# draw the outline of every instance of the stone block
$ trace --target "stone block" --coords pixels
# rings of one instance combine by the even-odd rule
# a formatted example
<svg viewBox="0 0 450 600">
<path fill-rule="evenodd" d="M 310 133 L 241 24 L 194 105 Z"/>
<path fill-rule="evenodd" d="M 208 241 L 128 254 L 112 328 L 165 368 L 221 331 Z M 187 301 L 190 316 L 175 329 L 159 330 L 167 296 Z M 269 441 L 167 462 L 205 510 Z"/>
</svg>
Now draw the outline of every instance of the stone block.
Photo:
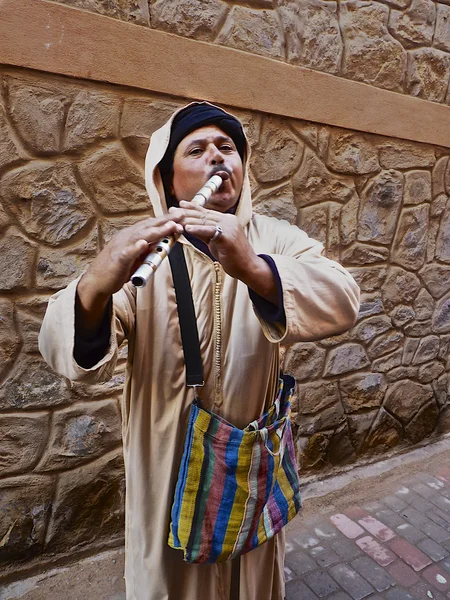
<svg viewBox="0 0 450 600">
<path fill-rule="evenodd" d="M 406 65 L 406 53 L 401 44 L 390 36 L 387 27 L 389 12 L 388 7 L 370 2 L 356 0 L 342 3 L 340 7 L 340 21 L 345 50 L 344 57 L 343 74 L 350 79 L 361 81 L 383 88 L 398 91 L 403 91 L 403 83 Z"/>
<path fill-rule="evenodd" d="M 252 162 L 253 168 L 257 178 L 261 183 L 275 182 L 291 176 L 299 168 L 303 153 L 303 144 L 288 128 L 282 119 L 275 117 L 268 117 L 263 123 L 258 147 L 258 151 Z"/>
<path fill-rule="evenodd" d="M 322 373 L 325 359 L 326 351 L 313 343 L 306 342 L 294 344 L 288 351 L 285 358 L 286 370 L 294 376 L 298 382 L 307 381 L 311 379 L 316 379 L 320 378 Z"/>
<path fill-rule="evenodd" d="M 98 541 L 99 537 L 110 539 L 121 539 L 123 535 L 124 519 L 123 507 L 124 493 L 124 471 L 121 451 L 116 450 L 105 455 L 93 462 L 60 475 L 58 492 L 54 501 L 52 516 L 47 535 L 48 549 L 54 551 L 69 547 L 74 549 L 85 547 L 94 541 Z M 101 523 L 101 530 L 99 534 L 98 523 Z"/>
<path fill-rule="evenodd" d="M 430 217 L 433 218 L 440 217 L 443 213 L 447 204 L 448 198 L 445 194 L 442 194 L 433 199 L 430 206 Z M 432 256 L 434 257 L 434 253 Z"/>
<path fill-rule="evenodd" d="M 397 419 L 381 407 L 377 416 L 374 420 L 370 431 L 368 435 L 364 440 L 363 449 L 369 453 L 385 453 L 399 444 L 403 438 L 403 433 L 402 426 Z"/>
<path fill-rule="evenodd" d="M 303 439 L 306 440 L 302 448 L 298 442 L 299 458 L 300 458 L 299 467 L 304 470 L 319 470 L 324 466 L 326 459 L 326 453 L 330 440 L 332 436 L 332 432 L 322 432 L 316 433 Z"/>
<path fill-rule="evenodd" d="M 330 406 L 339 402 L 339 391 L 336 382 L 331 382 L 319 381 L 319 382 L 300 384 L 297 388 L 299 414 L 314 414 Z"/>
<path fill-rule="evenodd" d="M 413 306 L 415 314 L 415 318 L 420 321 L 430 319 L 432 316 L 435 304 L 433 299 L 431 295 L 424 288 L 420 290 L 418 295 L 414 301 Z"/>
<path fill-rule="evenodd" d="M 149 200 L 145 187 L 143 174 L 133 160 L 129 157 L 120 143 L 114 142 L 96 151 L 84 159 L 79 168 L 82 178 L 91 191 L 93 197 L 105 214 L 121 212 L 130 213 L 148 208 Z"/>
<path fill-rule="evenodd" d="M 377 415 L 377 410 L 373 410 L 369 412 L 348 414 L 347 419 L 350 437 L 353 445 L 359 454 L 367 435 L 371 429 Z"/>
<path fill-rule="evenodd" d="M 253 202 L 253 208 L 257 213 L 277 218 L 286 220 L 292 224 L 296 224 L 298 215 L 298 210 L 294 203 L 293 190 L 290 182 L 269 190 L 264 190 L 257 195 Z"/>
<path fill-rule="evenodd" d="M 417 45 L 430 46 L 432 42 L 436 17 L 436 8 L 434 3 L 430 0 L 412 0 L 410 6 L 405 10 L 392 10 L 390 15 L 389 26 L 392 35 L 401 41 L 406 47 L 417 46 Z"/>
<path fill-rule="evenodd" d="M 420 339 L 410 338 L 406 338 L 404 344 L 404 349 L 402 361 L 403 365 L 410 365 L 415 355 L 420 342 Z"/>
<path fill-rule="evenodd" d="M 349 593 L 354 600 L 361 600 L 372 593 L 374 589 L 370 583 L 346 564 L 339 564 L 330 568 L 330 572 L 334 579 L 339 583 L 341 587 Z"/>
<path fill-rule="evenodd" d="M 431 176 L 430 172 L 423 170 L 416 170 L 405 173 L 404 199 L 403 200 L 405 205 L 414 205 L 431 202 Z"/>
<path fill-rule="evenodd" d="M 365 536 L 360 538 L 356 542 L 357 545 L 380 566 L 385 567 L 394 562 L 396 556 L 386 548 L 377 542 L 373 537 L 369 536 Z"/>
<path fill-rule="evenodd" d="M 38 318 L 34 315 L 22 310 L 17 310 L 17 320 L 22 342 L 21 351 L 27 353 L 32 353 L 39 354 L 38 342 L 38 338 L 42 323 L 42 318 Z"/>
<path fill-rule="evenodd" d="M 384 407 L 395 416 L 404 424 L 408 423 L 418 412 L 422 407 L 430 401 L 433 396 L 433 391 L 430 385 L 422 385 L 410 380 L 403 380 L 395 383 L 388 387 L 385 398 Z"/>
<path fill-rule="evenodd" d="M 358 316 L 358 322 L 364 318 L 382 313 L 384 309 L 381 298 L 377 296 L 368 296 L 363 293 L 361 296 L 361 301 L 360 308 Z"/>
<path fill-rule="evenodd" d="M 394 236 L 397 219 L 401 208 L 404 182 L 403 174 L 400 171 L 390 170 L 388 171 L 383 171 L 373 178 L 369 184 L 364 190 L 361 196 L 361 204 L 358 223 L 358 240 L 368 242 L 372 241 L 383 244 L 390 244 Z"/>
<path fill-rule="evenodd" d="M 421 288 L 421 284 L 419 279 L 415 274 L 398 267 L 393 266 L 389 268 L 388 275 L 384 284 L 382 291 L 383 304 L 387 310 L 391 310 L 398 305 L 408 305 L 412 303 Z"/>
<path fill-rule="evenodd" d="M 342 402 L 346 413 L 353 413 L 363 409 L 369 409 L 381 406 L 387 386 L 384 376 L 379 373 L 361 373 L 339 379 L 339 386 Z"/>
<path fill-rule="evenodd" d="M 333 259 L 338 259 L 339 255 L 339 235 L 338 231 L 341 206 L 335 203 L 324 203 L 302 208 L 299 214 L 299 225 L 309 236 L 323 243 L 325 247 L 327 257 Z"/>
<path fill-rule="evenodd" d="M 393 325 L 397 327 L 402 327 L 413 320 L 415 317 L 415 313 L 413 309 L 408 306 L 403 305 L 399 305 L 394 308 L 390 313 Z"/>
<path fill-rule="evenodd" d="M 0 266 L 1 278 L 0 289 L 4 291 L 31 287 L 32 273 L 36 252 L 36 246 L 21 236 L 19 232 L 14 228 L 10 228 L 0 239 Z"/>
<path fill-rule="evenodd" d="M 57 2 L 71 6 L 77 7 L 114 18 L 140 25 L 149 25 L 149 17 L 148 6 L 146 0 L 56 0 Z"/>
<path fill-rule="evenodd" d="M 352 178 L 341 175 L 337 175 L 330 172 L 312 150 L 306 147 L 304 151 L 304 157 L 300 168 L 292 179 L 295 199 L 298 207 L 301 208 L 313 203 L 328 202 L 334 202 L 345 203 L 354 197 L 356 191 Z"/>
<path fill-rule="evenodd" d="M 21 347 L 21 340 L 16 327 L 14 315 L 14 307 L 12 302 L 6 299 L 0 299 L 0 378 L 3 378 L 13 364 Z"/>
<path fill-rule="evenodd" d="M 420 341 L 417 349 L 412 360 L 412 365 L 418 365 L 430 361 L 434 359 L 438 356 L 440 341 L 437 336 L 432 335 L 422 338 Z"/>
<path fill-rule="evenodd" d="M 46 528 L 50 510 L 54 484 L 51 477 L 23 476 L 2 480 L 2 509 L 0 513 L 0 530 L 2 534 L 2 543 L 0 547 L 0 563 L 8 563 L 18 560 L 27 560 L 43 551 Z"/>
<path fill-rule="evenodd" d="M 392 249 L 392 261 L 406 268 L 415 271 L 419 269 L 424 264 L 426 257 L 428 237 L 429 211 L 429 205 L 425 204 L 423 205 L 404 208 L 401 213 Z"/>
<path fill-rule="evenodd" d="M 339 73 L 342 50 L 342 42 L 340 34 L 335 2 L 323 2 L 319 0 L 309 0 L 299 3 L 294 0 L 281 0 L 278 4 L 278 10 L 283 28 L 285 32 L 287 49 L 287 58 L 290 63 L 297 64 L 317 70 L 335 74 Z"/>
<path fill-rule="evenodd" d="M 404 327 L 404 331 L 406 335 L 414 337 L 421 337 L 429 335 L 432 333 L 432 329 L 431 320 L 420 322 L 410 322 Z"/>
<path fill-rule="evenodd" d="M 437 160 L 434 167 L 432 171 L 432 194 L 433 198 L 446 193 L 446 187 L 445 178 L 449 160 L 449 156 L 443 156 Z"/>
<path fill-rule="evenodd" d="M 32 469 L 39 459 L 47 442 L 49 431 L 49 413 L 35 412 L 29 415 L 23 414 L 8 414 L 0 415 L 0 477 L 13 474 L 22 474 Z"/>
<path fill-rule="evenodd" d="M 432 48 L 419 48 L 408 52 L 408 57 L 407 81 L 406 85 L 408 93 L 414 96 L 424 99 L 437 102 L 444 102 L 446 97 L 448 80 L 450 75 L 450 56 L 442 51 Z"/>
<path fill-rule="evenodd" d="M 391 319 L 385 315 L 377 315 L 366 319 L 355 327 L 354 332 L 355 337 L 358 341 L 365 342 L 369 342 L 379 335 L 389 330 L 392 326 Z"/>
<path fill-rule="evenodd" d="M 7 121 L 3 105 L 0 103 L 0 169 L 4 168 L 24 156 L 24 152 L 19 147 Z"/>
<path fill-rule="evenodd" d="M 418 377 L 419 367 L 414 367 L 400 366 L 394 369 L 393 369 L 387 373 L 386 377 L 388 382 L 391 383 L 401 380 L 406 379 L 415 379 Z M 421 382 L 422 383 L 428 383 L 426 382 Z"/>
<path fill-rule="evenodd" d="M 372 360 L 389 353 L 399 348 L 403 341 L 403 336 L 402 332 L 396 331 L 391 331 L 386 333 L 385 333 L 378 336 L 371 342 L 367 350 L 369 358 Z"/>
<path fill-rule="evenodd" d="M 63 252 L 59 250 L 51 250 L 44 248 L 39 255 L 37 267 L 37 285 L 39 288 L 52 289 L 61 289 L 65 287 L 74 279 L 83 273 L 87 268 L 93 257 L 86 256 L 76 251 L 72 252 Z"/>
<path fill-rule="evenodd" d="M 229 46 L 255 54 L 267 56 L 274 59 L 283 60 L 285 56 L 285 45 L 284 38 L 280 23 L 274 10 L 256 10 L 240 6 L 233 6 L 220 32 L 214 42 L 219 44 Z M 174 0 L 174 5 L 178 7 L 178 0 Z M 159 0 L 164 4 L 167 0 Z M 188 0 L 187 4 L 192 5 Z"/>
<path fill-rule="evenodd" d="M 352 343 L 348 343 L 336 348 L 331 349 L 328 355 L 325 370 L 325 376 L 339 375 L 350 372 L 356 371 L 368 366 L 369 362 L 365 350 L 360 344 Z"/>
<path fill-rule="evenodd" d="M 349 132 L 333 129 L 330 134 L 327 159 L 326 163 L 327 167 L 335 171 L 347 174 L 353 174 L 357 175 L 373 173 L 380 170 L 380 166 L 378 160 L 378 149 L 373 145 L 368 137 L 363 134 Z"/>
<path fill-rule="evenodd" d="M 88 198 L 78 184 L 73 167 L 70 163 L 35 161 L 24 166 L 15 169 L 4 176 L 0 185 L 0 189 L 5 205 L 16 218 L 29 236 L 53 246 L 64 244 L 81 231 L 93 217 L 93 209 Z"/>
<path fill-rule="evenodd" d="M 221 0 L 202 0 L 202 2 L 194 3 L 187 0 L 157 0 L 150 4 L 150 10 L 151 26 L 156 29 L 160 29 L 174 34 L 199 40 L 213 42 L 229 10 L 227 4 Z M 239 16 L 237 20 L 239 23 Z"/>
<path fill-rule="evenodd" d="M 380 152 L 379 156 L 380 164 L 383 168 L 390 169 L 408 169 L 426 167 L 432 167 L 435 163 L 435 153 L 432 147 L 414 142 L 396 140 L 384 143 L 380 147 Z"/>
<path fill-rule="evenodd" d="M 349 270 L 360 288 L 361 291 L 370 293 L 380 289 L 382 286 L 387 275 L 387 268 L 383 266 L 375 266 L 373 267 L 351 267 Z"/>
<path fill-rule="evenodd" d="M 446 206 L 443 212 L 436 241 L 436 258 L 443 262 L 450 263 L 450 201 L 447 200 Z"/>
<path fill-rule="evenodd" d="M 107 452 L 120 443 L 121 437 L 121 427 L 120 414 L 116 400 L 108 400 L 93 403 L 84 403 L 76 405 L 64 410 L 54 412 L 52 431 L 47 450 L 38 467 L 39 471 L 45 471 L 74 468 Z"/>
<path fill-rule="evenodd" d="M 448 290 L 448 281 L 450 281 L 450 266 L 434 263 L 436 264 L 428 264 L 420 271 L 420 275 L 424 282 L 427 289 L 435 299 L 441 298 Z"/>
<path fill-rule="evenodd" d="M 438 3 L 437 6 L 436 25 L 433 42 L 434 46 L 439 49 L 448 52 L 450 51 L 450 7 L 443 4 Z"/>
<path fill-rule="evenodd" d="M 40 357 L 31 355 L 21 355 L 15 364 L 12 372 L 0 390 L 0 410 L 7 410 L 38 409 L 67 404 L 70 399 L 67 388 L 62 377 L 53 373 Z"/>
<path fill-rule="evenodd" d="M 66 118 L 63 147 L 66 150 L 76 150 L 102 139 L 117 136 L 119 127 L 120 107 L 120 99 L 112 95 L 101 92 L 93 91 L 85 89 L 78 92 L 69 108 Z"/>
<path fill-rule="evenodd" d="M 348 538 L 351 539 L 355 539 L 361 535 L 365 533 L 363 528 L 357 523 L 344 514 L 337 513 L 330 516 L 330 521 L 334 524 L 336 528 Z"/>
<path fill-rule="evenodd" d="M 315 594 L 321 598 L 333 592 L 337 592 L 339 588 L 337 584 L 330 576 L 326 571 L 321 570 L 317 570 L 307 575 L 303 578 L 305 583 L 313 590 Z"/>
<path fill-rule="evenodd" d="M 342 424 L 344 423 L 345 417 L 341 404 L 336 404 L 323 409 L 323 410 L 312 415 L 299 414 L 297 417 L 296 424 L 298 428 L 298 434 L 302 436 L 306 435 L 310 436 L 317 433 L 325 431 L 333 431 Z"/>
<path fill-rule="evenodd" d="M 405 562 L 413 568 L 416 572 L 421 570 L 432 563 L 431 559 L 422 552 L 413 546 L 408 542 L 399 538 L 389 541 L 388 544 L 389 548 L 394 552 Z"/>
<path fill-rule="evenodd" d="M 391 576 L 373 560 L 368 557 L 361 557 L 356 559 L 351 563 L 352 567 L 370 583 L 378 592 L 382 592 L 390 588 L 395 583 Z"/>
<path fill-rule="evenodd" d="M 99 228 L 101 232 L 101 236 L 103 239 L 105 244 L 110 241 L 113 236 L 126 227 L 130 226 L 139 221 L 143 219 L 142 213 L 137 215 L 112 217 L 110 218 L 103 218 L 99 224 Z M 150 207 L 148 216 L 153 216 L 153 212 Z"/>
<path fill-rule="evenodd" d="M 126 98 L 123 107 L 120 125 L 120 135 L 123 142 L 139 163 L 144 169 L 145 157 L 149 146 L 150 136 L 166 122 L 177 109 L 181 108 L 182 104 L 168 101 L 156 100 L 146 97 L 136 97 L 134 98 Z"/>
<path fill-rule="evenodd" d="M 433 332 L 438 333 L 446 333 L 450 332 L 450 294 L 449 294 L 437 302 L 435 311 L 433 317 Z"/>
<path fill-rule="evenodd" d="M 433 399 L 432 401 L 423 406 L 409 423 L 405 427 L 405 436 L 412 444 L 416 444 L 431 434 L 434 430 L 438 422 L 439 416 L 439 410 L 436 403 Z"/>
<path fill-rule="evenodd" d="M 346 202 L 341 211 L 340 234 L 340 239 L 341 245 L 346 246 L 356 241 L 357 237 L 358 219 L 358 215 L 360 203 L 360 199 L 356 192 L 355 192 L 351 198 Z"/>
<path fill-rule="evenodd" d="M 399 349 L 388 355 L 375 359 L 372 363 L 372 370 L 375 372 L 385 373 L 401 365 L 402 359 L 403 350 Z"/>
<path fill-rule="evenodd" d="M 71 99 L 67 96 L 54 84 L 34 77 L 21 79 L 17 78 L 7 78 L 7 92 L 9 103 L 9 113 L 15 128 L 26 146 L 34 152 L 49 154 L 58 152 L 61 148 L 61 133 L 63 129 L 66 109 Z"/>
<path fill-rule="evenodd" d="M 363 243 L 356 243 L 342 250 L 341 254 L 342 262 L 346 265 L 359 265 L 363 266 L 369 264 L 384 262 L 388 259 L 389 253 L 389 249 L 378 246 L 374 246 Z"/>
</svg>

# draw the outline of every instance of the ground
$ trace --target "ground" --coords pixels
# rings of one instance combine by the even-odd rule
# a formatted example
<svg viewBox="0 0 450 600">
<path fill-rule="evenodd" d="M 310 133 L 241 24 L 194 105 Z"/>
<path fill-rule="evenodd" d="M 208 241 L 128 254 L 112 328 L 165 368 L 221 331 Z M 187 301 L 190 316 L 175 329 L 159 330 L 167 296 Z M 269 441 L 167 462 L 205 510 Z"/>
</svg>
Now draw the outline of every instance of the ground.
<svg viewBox="0 0 450 600">
<path fill-rule="evenodd" d="M 330 478 L 309 477 L 303 486 L 304 509 L 287 527 L 286 581 L 286 600 L 443 600 L 450 597 L 450 436 L 439 442 L 394 458 L 355 468 Z M 126 600 L 123 580 L 124 550 L 120 548 L 101 553 L 52 570 L 38 573 L 0 587 L 0 600 Z"/>
</svg>

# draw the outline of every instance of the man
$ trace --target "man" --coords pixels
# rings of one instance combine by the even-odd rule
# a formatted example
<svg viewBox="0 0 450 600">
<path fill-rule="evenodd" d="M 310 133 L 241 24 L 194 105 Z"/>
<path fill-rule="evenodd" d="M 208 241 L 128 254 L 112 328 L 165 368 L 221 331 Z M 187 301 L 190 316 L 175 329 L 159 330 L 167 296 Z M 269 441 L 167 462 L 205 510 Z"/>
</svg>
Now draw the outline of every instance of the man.
<svg viewBox="0 0 450 600">
<path fill-rule="evenodd" d="M 289 223 L 253 214 L 246 161 L 250 151 L 238 119 L 207 103 L 195 103 L 176 113 L 168 123 L 153 134 L 146 160 L 146 186 L 156 215 L 121 231 L 108 244 L 81 278 L 51 298 L 40 336 L 40 351 L 52 367 L 69 378 L 90 383 L 107 380 L 113 373 L 120 343 L 128 338 L 129 354 L 123 405 L 123 435 L 127 490 L 126 509 L 126 580 L 128 600 L 228 600 L 230 594 L 231 564 L 190 565 L 182 561 L 182 552 L 170 548 L 167 543 L 171 508 L 193 393 L 185 384 L 185 370 L 173 281 L 169 263 L 166 259 L 145 288 L 136 290 L 128 280 L 154 244 L 165 235 L 179 234 L 186 258 L 197 320 L 205 383 L 199 394 L 205 406 L 239 427 L 244 427 L 271 406 L 277 389 L 279 370 L 279 345 L 305 340 L 315 340 L 345 331 L 355 323 L 359 301 L 358 287 L 344 268 L 320 255 L 323 246 Z M 240 600 L 283 600 L 284 532 L 241 558 Z M 224 181 L 205 209 L 188 203 L 214 172 L 223 176 Z"/>
</svg>

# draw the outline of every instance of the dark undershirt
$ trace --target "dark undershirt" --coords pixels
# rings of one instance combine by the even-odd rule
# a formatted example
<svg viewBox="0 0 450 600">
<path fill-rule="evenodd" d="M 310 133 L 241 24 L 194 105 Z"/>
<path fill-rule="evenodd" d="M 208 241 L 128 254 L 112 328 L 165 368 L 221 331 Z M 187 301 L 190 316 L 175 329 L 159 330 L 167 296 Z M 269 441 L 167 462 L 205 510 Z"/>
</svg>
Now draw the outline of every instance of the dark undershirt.
<svg viewBox="0 0 450 600">
<path fill-rule="evenodd" d="M 80 334 L 77 322 L 79 319 L 79 312 L 78 295 L 76 295 L 75 306 L 75 324 L 74 357 L 78 365 L 85 369 L 91 368 L 101 360 L 105 355 L 109 346 L 110 336 L 111 332 L 110 327 L 112 308 L 112 299 L 110 300 L 101 324 L 94 336 L 90 337 Z M 286 321 L 283 303 L 283 293 L 281 280 L 275 263 L 271 257 L 262 253 L 260 257 L 264 259 L 271 269 L 276 282 L 278 297 L 278 306 L 265 299 L 249 288 L 248 289 L 250 298 L 261 318 L 266 321 L 271 322 L 277 322 L 285 326 Z M 194 236 L 184 233 L 185 237 L 198 249 L 214 261 L 216 260 L 211 253 L 207 244 L 203 242 Z"/>
</svg>

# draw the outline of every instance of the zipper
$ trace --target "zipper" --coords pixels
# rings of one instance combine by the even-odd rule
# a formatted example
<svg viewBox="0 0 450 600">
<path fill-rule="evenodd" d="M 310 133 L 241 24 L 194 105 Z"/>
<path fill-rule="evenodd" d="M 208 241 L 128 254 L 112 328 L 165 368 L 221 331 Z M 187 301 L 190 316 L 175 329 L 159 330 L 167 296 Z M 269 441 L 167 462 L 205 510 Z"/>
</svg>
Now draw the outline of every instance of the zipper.
<svg viewBox="0 0 450 600">
<path fill-rule="evenodd" d="M 222 347 L 222 325 L 221 302 L 221 290 L 222 278 L 221 267 L 218 262 L 214 262 L 215 279 L 214 284 L 214 310 L 213 308 L 214 316 L 214 404 L 221 407 L 222 401 L 221 361 Z"/>
</svg>

